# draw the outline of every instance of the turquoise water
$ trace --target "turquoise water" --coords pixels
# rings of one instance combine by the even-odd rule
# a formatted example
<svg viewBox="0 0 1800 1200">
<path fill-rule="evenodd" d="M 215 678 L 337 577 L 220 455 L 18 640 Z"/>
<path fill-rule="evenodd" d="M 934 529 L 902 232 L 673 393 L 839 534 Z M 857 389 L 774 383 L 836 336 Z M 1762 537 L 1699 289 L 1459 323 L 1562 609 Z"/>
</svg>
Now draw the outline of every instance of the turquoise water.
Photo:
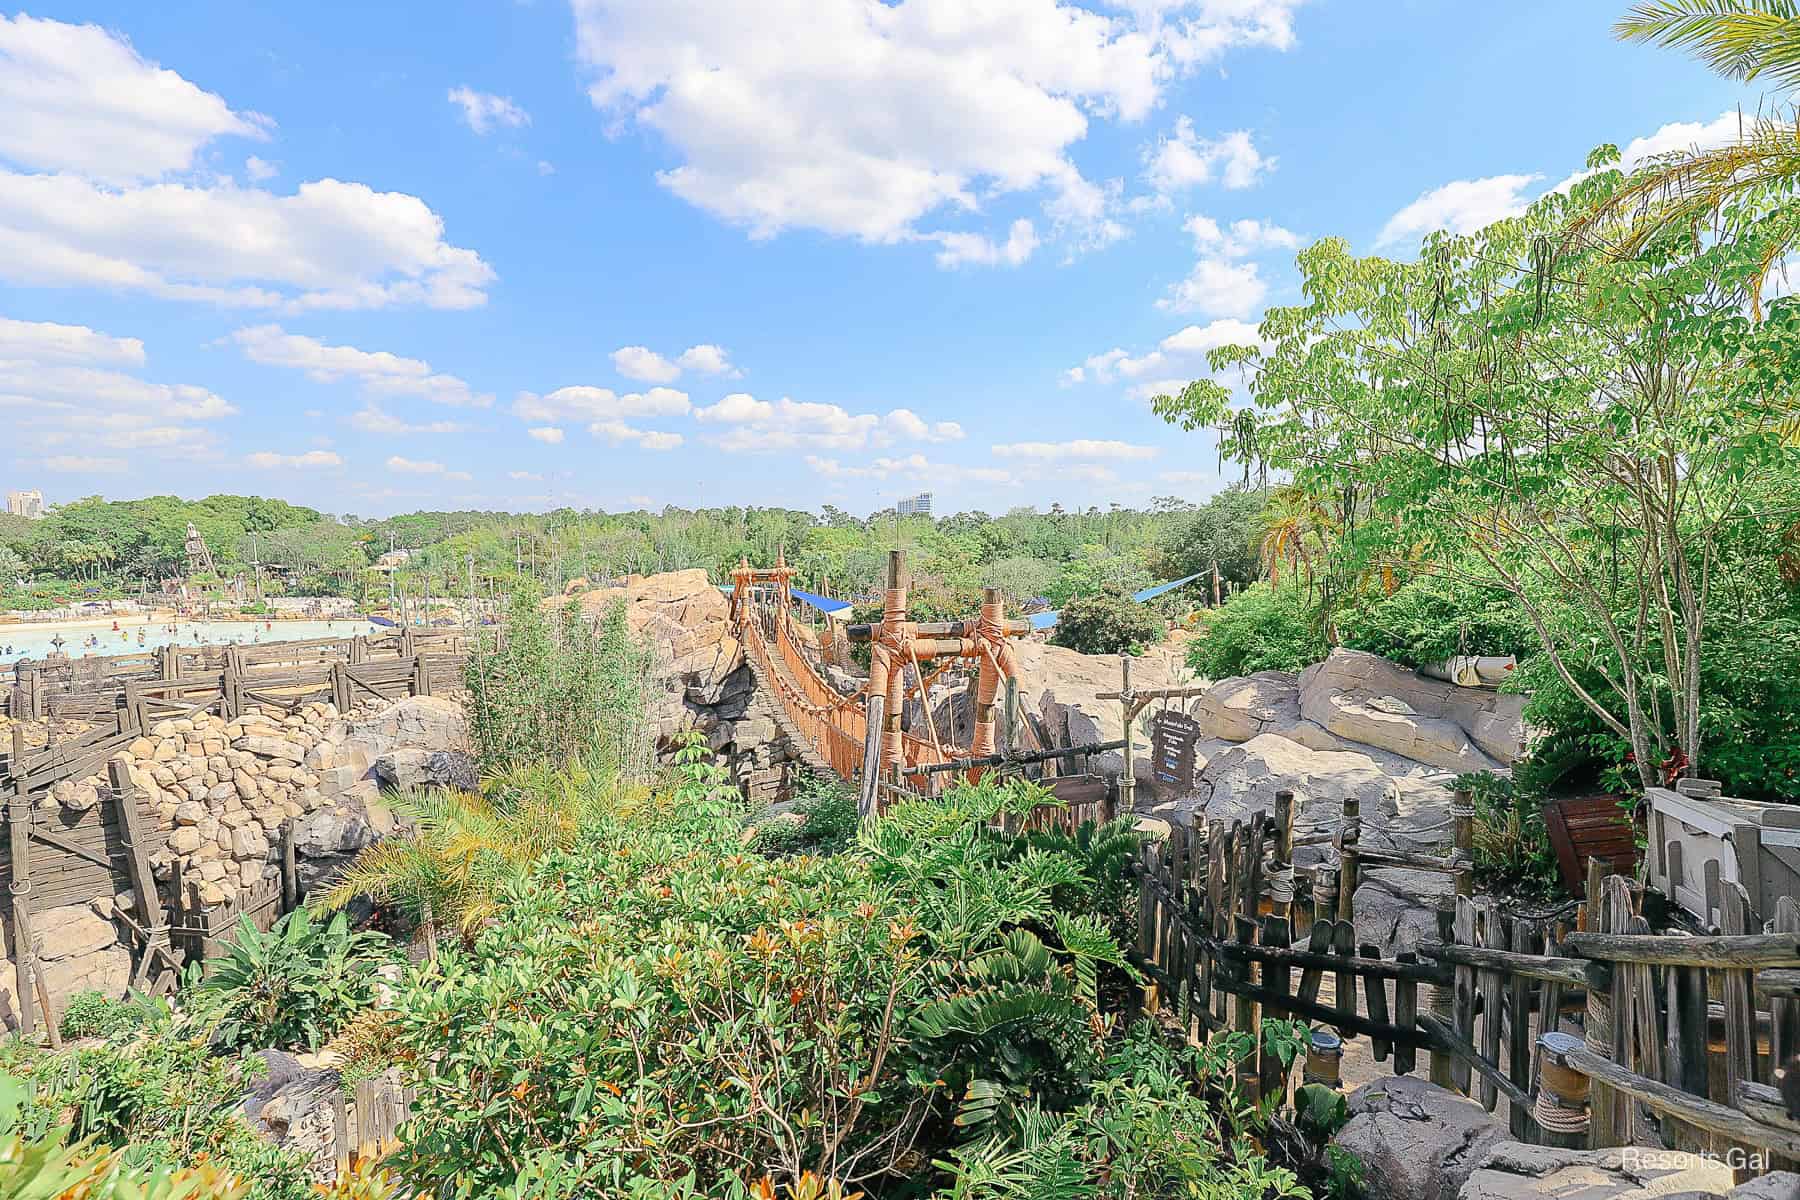
<svg viewBox="0 0 1800 1200">
<path fill-rule="evenodd" d="M 23 658 L 42 659 L 52 651 L 52 638 L 62 637 L 62 651 L 74 658 L 91 655 L 117 655 L 146 651 L 177 641 L 184 645 L 289 641 L 325 637 L 373 636 L 394 632 L 363 619 L 345 619 L 329 621 L 210 621 L 180 621 L 173 635 L 162 623 L 120 623 L 121 631 L 112 630 L 109 624 L 86 625 L 75 628 L 37 627 L 29 625 L 0 625 L 0 665 L 9 665 Z M 87 646 L 89 637 L 98 637 L 98 646 Z M 140 627 L 145 640 L 137 640 Z"/>
</svg>

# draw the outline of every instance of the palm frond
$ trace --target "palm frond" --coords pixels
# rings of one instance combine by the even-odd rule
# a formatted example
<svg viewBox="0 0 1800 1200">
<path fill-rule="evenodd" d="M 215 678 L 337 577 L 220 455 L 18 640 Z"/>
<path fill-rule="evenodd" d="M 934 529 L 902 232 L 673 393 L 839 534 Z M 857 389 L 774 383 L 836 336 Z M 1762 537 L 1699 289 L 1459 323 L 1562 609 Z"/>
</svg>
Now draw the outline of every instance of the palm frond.
<svg viewBox="0 0 1800 1200">
<path fill-rule="evenodd" d="M 1729 78 L 1747 82 L 1766 75 L 1788 89 L 1800 85 L 1800 4 L 1793 0 L 1651 0 L 1635 5 L 1615 26 L 1615 33 L 1624 40 L 1690 50 L 1704 65 Z"/>
</svg>

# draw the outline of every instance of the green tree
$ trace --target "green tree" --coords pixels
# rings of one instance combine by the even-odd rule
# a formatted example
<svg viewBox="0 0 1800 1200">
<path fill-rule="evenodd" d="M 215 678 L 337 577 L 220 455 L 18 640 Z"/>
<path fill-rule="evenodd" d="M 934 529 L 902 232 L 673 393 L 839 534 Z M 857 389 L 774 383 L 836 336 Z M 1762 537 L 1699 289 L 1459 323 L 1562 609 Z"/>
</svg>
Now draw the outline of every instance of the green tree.
<svg viewBox="0 0 1800 1200">
<path fill-rule="evenodd" d="M 1779 519 L 1793 504 L 1796 462 L 1778 431 L 1795 416 L 1789 380 L 1800 366 L 1800 305 L 1777 299 L 1761 317 L 1747 310 L 1772 255 L 1800 218 L 1792 181 L 1729 198 L 1706 231 L 1664 230 L 1628 259 L 1613 252 L 1624 218 L 1602 216 L 1612 198 L 1639 182 L 1616 169 L 1617 150 L 1606 146 L 1590 160 L 1591 176 L 1470 237 L 1433 236 L 1418 263 L 1352 256 L 1342 240 L 1325 240 L 1299 255 L 1305 304 L 1269 310 L 1259 330 L 1269 350 L 1238 346 L 1213 353 L 1213 366 L 1247 365 L 1254 408 L 1237 413 L 1222 386 L 1205 379 L 1154 401 L 1157 411 L 1188 427 L 1219 426 L 1228 455 L 1291 473 L 1296 486 L 1322 501 L 1350 501 L 1337 560 L 1350 571 L 1393 570 L 1427 560 L 1450 574 L 1470 565 L 1521 604 L 1551 669 L 1607 729 L 1628 741 L 1642 783 L 1697 759 L 1703 738 L 1701 664 L 1722 552 L 1746 531 Z M 1575 637 L 1596 638 L 1603 654 L 1576 653 Z M 1599 670 L 1609 690 L 1596 692 L 1579 668 Z"/>
</svg>

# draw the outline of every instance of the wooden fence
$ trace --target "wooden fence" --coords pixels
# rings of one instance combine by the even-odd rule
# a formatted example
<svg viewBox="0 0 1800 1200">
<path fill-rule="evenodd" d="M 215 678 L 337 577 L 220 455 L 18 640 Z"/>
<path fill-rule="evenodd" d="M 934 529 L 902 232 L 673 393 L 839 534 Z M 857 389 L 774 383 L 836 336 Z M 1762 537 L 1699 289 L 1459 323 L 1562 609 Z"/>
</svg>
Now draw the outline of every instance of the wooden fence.
<svg viewBox="0 0 1800 1200">
<path fill-rule="evenodd" d="M 1437 913 L 1439 937 L 1391 957 L 1355 938 L 1354 885 L 1360 867 L 1390 857 L 1360 851 L 1354 816 L 1339 834 L 1339 866 L 1316 869 L 1307 898 L 1293 865 L 1293 797 L 1282 792 L 1272 814 L 1233 824 L 1174 830 L 1166 841 L 1145 847 L 1135 869 L 1141 884 L 1136 962 L 1153 982 L 1149 1004 L 1165 1006 L 1192 1032 L 1257 1028 L 1261 1015 L 1293 1017 L 1368 1042 L 1374 1059 L 1401 1075 L 1416 1071 L 1425 1051 L 1432 1081 L 1472 1096 L 1492 1113 L 1503 1098 L 1514 1138 L 1548 1145 L 1614 1147 L 1660 1136 L 1669 1148 L 1721 1152 L 1735 1146 L 1800 1159 L 1800 1128 L 1772 1086 L 1777 1069 L 1800 1047 L 1800 906 L 1787 897 L 1770 916 L 1771 933 L 1735 883 L 1717 884 L 1725 927 L 1702 936 L 1651 935 L 1633 883 L 1591 864 L 1585 901 L 1551 913 L 1518 913 L 1468 894 L 1466 866 L 1439 863 L 1459 879 L 1454 905 Z M 1239 1083 L 1254 1094 L 1286 1086 L 1287 1071 L 1266 1058 L 1243 1067 Z"/>
<path fill-rule="evenodd" d="M 231 718 L 251 704 L 272 702 L 292 707 L 309 699 L 330 699 L 344 707 L 366 695 L 389 696 L 409 686 L 414 694 L 460 685 L 461 664 L 470 647 L 465 629 L 405 629 L 389 635 L 314 639 L 244 645 L 168 646 L 137 654 L 48 659 L 15 664 L 12 685 L 4 694 L 8 714 L 20 720 L 105 721 L 119 708 L 142 709 L 154 717 L 201 708 L 218 709 Z"/>
<path fill-rule="evenodd" d="M 151 874 L 150 858 L 165 847 L 157 815 L 131 783 L 127 767 L 113 757 L 164 718 L 211 711 L 232 720 L 252 707 L 294 710 L 311 700 L 328 699 L 345 711 L 358 700 L 460 691 L 466 638 L 461 630 L 404 631 L 388 637 L 327 639 L 249 646 L 168 647 L 153 654 L 23 665 L 14 672 L 13 711 L 86 720 L 87 731 L 32 749 L 20 724 L 12 726 L 9 753 L 0 759 L 0 795 L 5 796 L 6 830 L 0 841 L 0 883 L 7 897 L 7 950 L 15 965 L 18 1027 L 30 1033 L 43 1012 L 50 1027 L 51 1000 L 37 966 L 32 914 L 129 892 L 133 909 L 117 914 L 134 939 L 133 985 L 158 993 L 171 987 L 183 960 L 204 961 L 245 912 L 264 930 L 295 903 L 290 826 L 284 828 L 282 874 L 224 905 L 204 906 L 182 879 L 173 880 L 165 898 Z M 57 783 L 107 774 L 97 802 L 84 810 L 69 810 L 46 795 Z M 141 673 L 146 659 L 157 661 L 153 677 Z"/>
</svg>

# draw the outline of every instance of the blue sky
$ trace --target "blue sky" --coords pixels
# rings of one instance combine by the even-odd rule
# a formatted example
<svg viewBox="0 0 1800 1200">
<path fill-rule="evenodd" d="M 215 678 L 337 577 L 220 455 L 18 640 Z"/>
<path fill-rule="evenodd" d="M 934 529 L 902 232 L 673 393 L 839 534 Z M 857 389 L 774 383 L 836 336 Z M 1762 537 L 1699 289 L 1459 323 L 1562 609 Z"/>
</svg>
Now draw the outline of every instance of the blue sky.
<svg viewBox="0 0 1800 1200">
<path fill-rule="evenodd" d="M 190 3 L 0 4 L 0 403 L 13 419 L 0 449 L 0 485 L 41 487 L 49 498 L 251 491 L 365 516 L 424 507 L 840 506 L 862 514 L 928 488 L 944 511 L 1205 497 L 1221 485 L 1212 444 L 1152 417 L 1145 394 L 1198 373 L 1206 346 L 1244 337 L 1264 306 L 1294 300 L 1294 247 L 1333 234 L 1368 252 L 1410 253 L 1431 227 L 1473 227 L 1556 185 L 1601 141 L 1663 150 L 1729 136 L 1729 111 L 1758 100 L 1673 53 L 1614 42 L 1612 0 L 1130 0 L 1082 7 L 1055 0 L 450 0 L 432 5 Z"/>
</svg>

